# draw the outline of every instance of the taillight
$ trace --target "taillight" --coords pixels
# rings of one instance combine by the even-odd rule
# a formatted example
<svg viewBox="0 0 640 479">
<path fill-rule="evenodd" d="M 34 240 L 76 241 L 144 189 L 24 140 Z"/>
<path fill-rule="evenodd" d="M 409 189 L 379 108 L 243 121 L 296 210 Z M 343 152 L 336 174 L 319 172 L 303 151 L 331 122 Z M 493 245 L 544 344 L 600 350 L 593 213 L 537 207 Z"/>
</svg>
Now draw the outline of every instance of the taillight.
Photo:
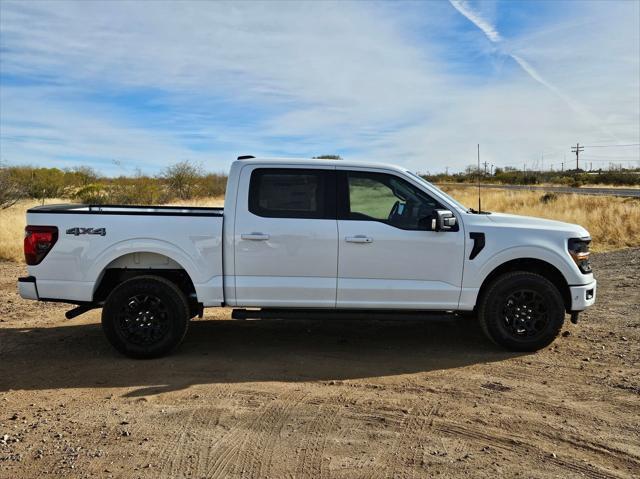
<svg viewBox="0 0 640 479">
<path fill-rule="evenodd" d="M 30 225 L 25 227 L 24 250 L 25 258 L 27 265 L 37 265 L 42 261 L 55 244 L 58 238 L 58 228 L 54 226 L 32 226 Z"/>
</svg>

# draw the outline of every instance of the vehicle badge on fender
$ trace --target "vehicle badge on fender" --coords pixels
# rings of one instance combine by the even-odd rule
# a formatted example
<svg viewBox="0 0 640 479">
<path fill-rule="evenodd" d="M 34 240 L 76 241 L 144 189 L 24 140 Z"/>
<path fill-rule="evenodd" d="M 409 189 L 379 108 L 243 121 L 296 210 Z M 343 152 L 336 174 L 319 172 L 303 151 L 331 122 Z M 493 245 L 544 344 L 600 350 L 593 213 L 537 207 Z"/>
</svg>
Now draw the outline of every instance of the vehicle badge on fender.
<svg viewBox="0 0 640 479">
<path fill-rule="evenodd" d="M 77 236 L 87 234 L 105 236 L 106 234 L 106 228 L 84 228 L 77 227 L 71 228 L 66 230 L 66 234 L 69 234 Z"/>
</svg>

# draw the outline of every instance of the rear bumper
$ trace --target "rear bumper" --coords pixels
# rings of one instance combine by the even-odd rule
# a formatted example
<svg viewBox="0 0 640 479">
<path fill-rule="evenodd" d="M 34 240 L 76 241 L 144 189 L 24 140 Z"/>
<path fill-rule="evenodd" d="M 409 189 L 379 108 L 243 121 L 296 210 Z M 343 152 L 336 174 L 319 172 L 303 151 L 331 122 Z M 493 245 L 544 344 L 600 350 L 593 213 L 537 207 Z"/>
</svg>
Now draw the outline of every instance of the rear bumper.
<svg viewBox="0 0 640 479">
<path fill-rule="evenodd" d="M 582 311 L 593 305 L 596 299 L 596 289 L 597 283 L 595 279 L 590 284 L 575 286 L 570 286 L 571 298 L 571 311 Z"/>
<path fill-rule="evenodd" d="M 18 279 L 18 291 L 20 296 L 24 299 L 38 300 L 39 299 L 36 282 L 36 278 L 32 276 L 22 277 Z"/>
</svg>

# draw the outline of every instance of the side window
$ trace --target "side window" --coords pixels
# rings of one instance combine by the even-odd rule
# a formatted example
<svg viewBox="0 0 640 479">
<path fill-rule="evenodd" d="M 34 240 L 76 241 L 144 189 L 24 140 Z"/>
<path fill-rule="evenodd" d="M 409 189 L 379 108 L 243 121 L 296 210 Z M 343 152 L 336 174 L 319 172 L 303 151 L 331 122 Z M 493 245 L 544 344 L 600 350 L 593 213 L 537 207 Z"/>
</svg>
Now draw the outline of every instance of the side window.
<svg viewBox="0 0 640 479">
<path fill-rule="evenodd" d="M 346 204 L 341 205 L 343 210 L 339 219 L 379 221 L 401 229 L 414 230 L 429 230 L 435 209 L 443 208 L 440 204 L 428 195 L 401 178 L 388 174 L 350 171 L 344 173 L 343 179 L 347 192 Z"/>
<path fill-rule="evenodd" d="M 259 216 L 281 218 L 326 218 L 329 213 L 327 206 L 327 197 L 329 174 L 326 170 L 288 169 L 260 168 L 252 171 L 249 190 L 249 208 L 250 212 Z"/>
</svg>

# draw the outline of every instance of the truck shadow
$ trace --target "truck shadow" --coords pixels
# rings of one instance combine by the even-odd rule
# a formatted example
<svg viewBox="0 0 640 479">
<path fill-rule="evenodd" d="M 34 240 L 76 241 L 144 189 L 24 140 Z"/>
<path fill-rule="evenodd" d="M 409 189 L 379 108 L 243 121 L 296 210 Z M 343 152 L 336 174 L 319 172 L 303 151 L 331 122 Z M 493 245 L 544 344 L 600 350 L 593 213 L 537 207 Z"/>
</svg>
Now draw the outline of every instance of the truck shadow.
<svg viewBox="0 0 640 479">
<path fill-rule="evenodd" d="M 386 321 L 346 320 L 193 321 L 182 346 L 170 356 L 154 360 L 136 361 L 121 356 L 109 346 L 98 323 L 29 329 L 0 328 L 0 391 L 23 389 L 93 388 L 126 387 L 136 388 L 127 396 L 141 396 L 182 389 L 199 384 L 274 381 L 286 382 L 338 380 L 388 376 L 464 367 L 469 365 L 505 360 L 519 355 L 500 350 L 485 338 L 475 320 L 439 319 Z"/>
</svg>

